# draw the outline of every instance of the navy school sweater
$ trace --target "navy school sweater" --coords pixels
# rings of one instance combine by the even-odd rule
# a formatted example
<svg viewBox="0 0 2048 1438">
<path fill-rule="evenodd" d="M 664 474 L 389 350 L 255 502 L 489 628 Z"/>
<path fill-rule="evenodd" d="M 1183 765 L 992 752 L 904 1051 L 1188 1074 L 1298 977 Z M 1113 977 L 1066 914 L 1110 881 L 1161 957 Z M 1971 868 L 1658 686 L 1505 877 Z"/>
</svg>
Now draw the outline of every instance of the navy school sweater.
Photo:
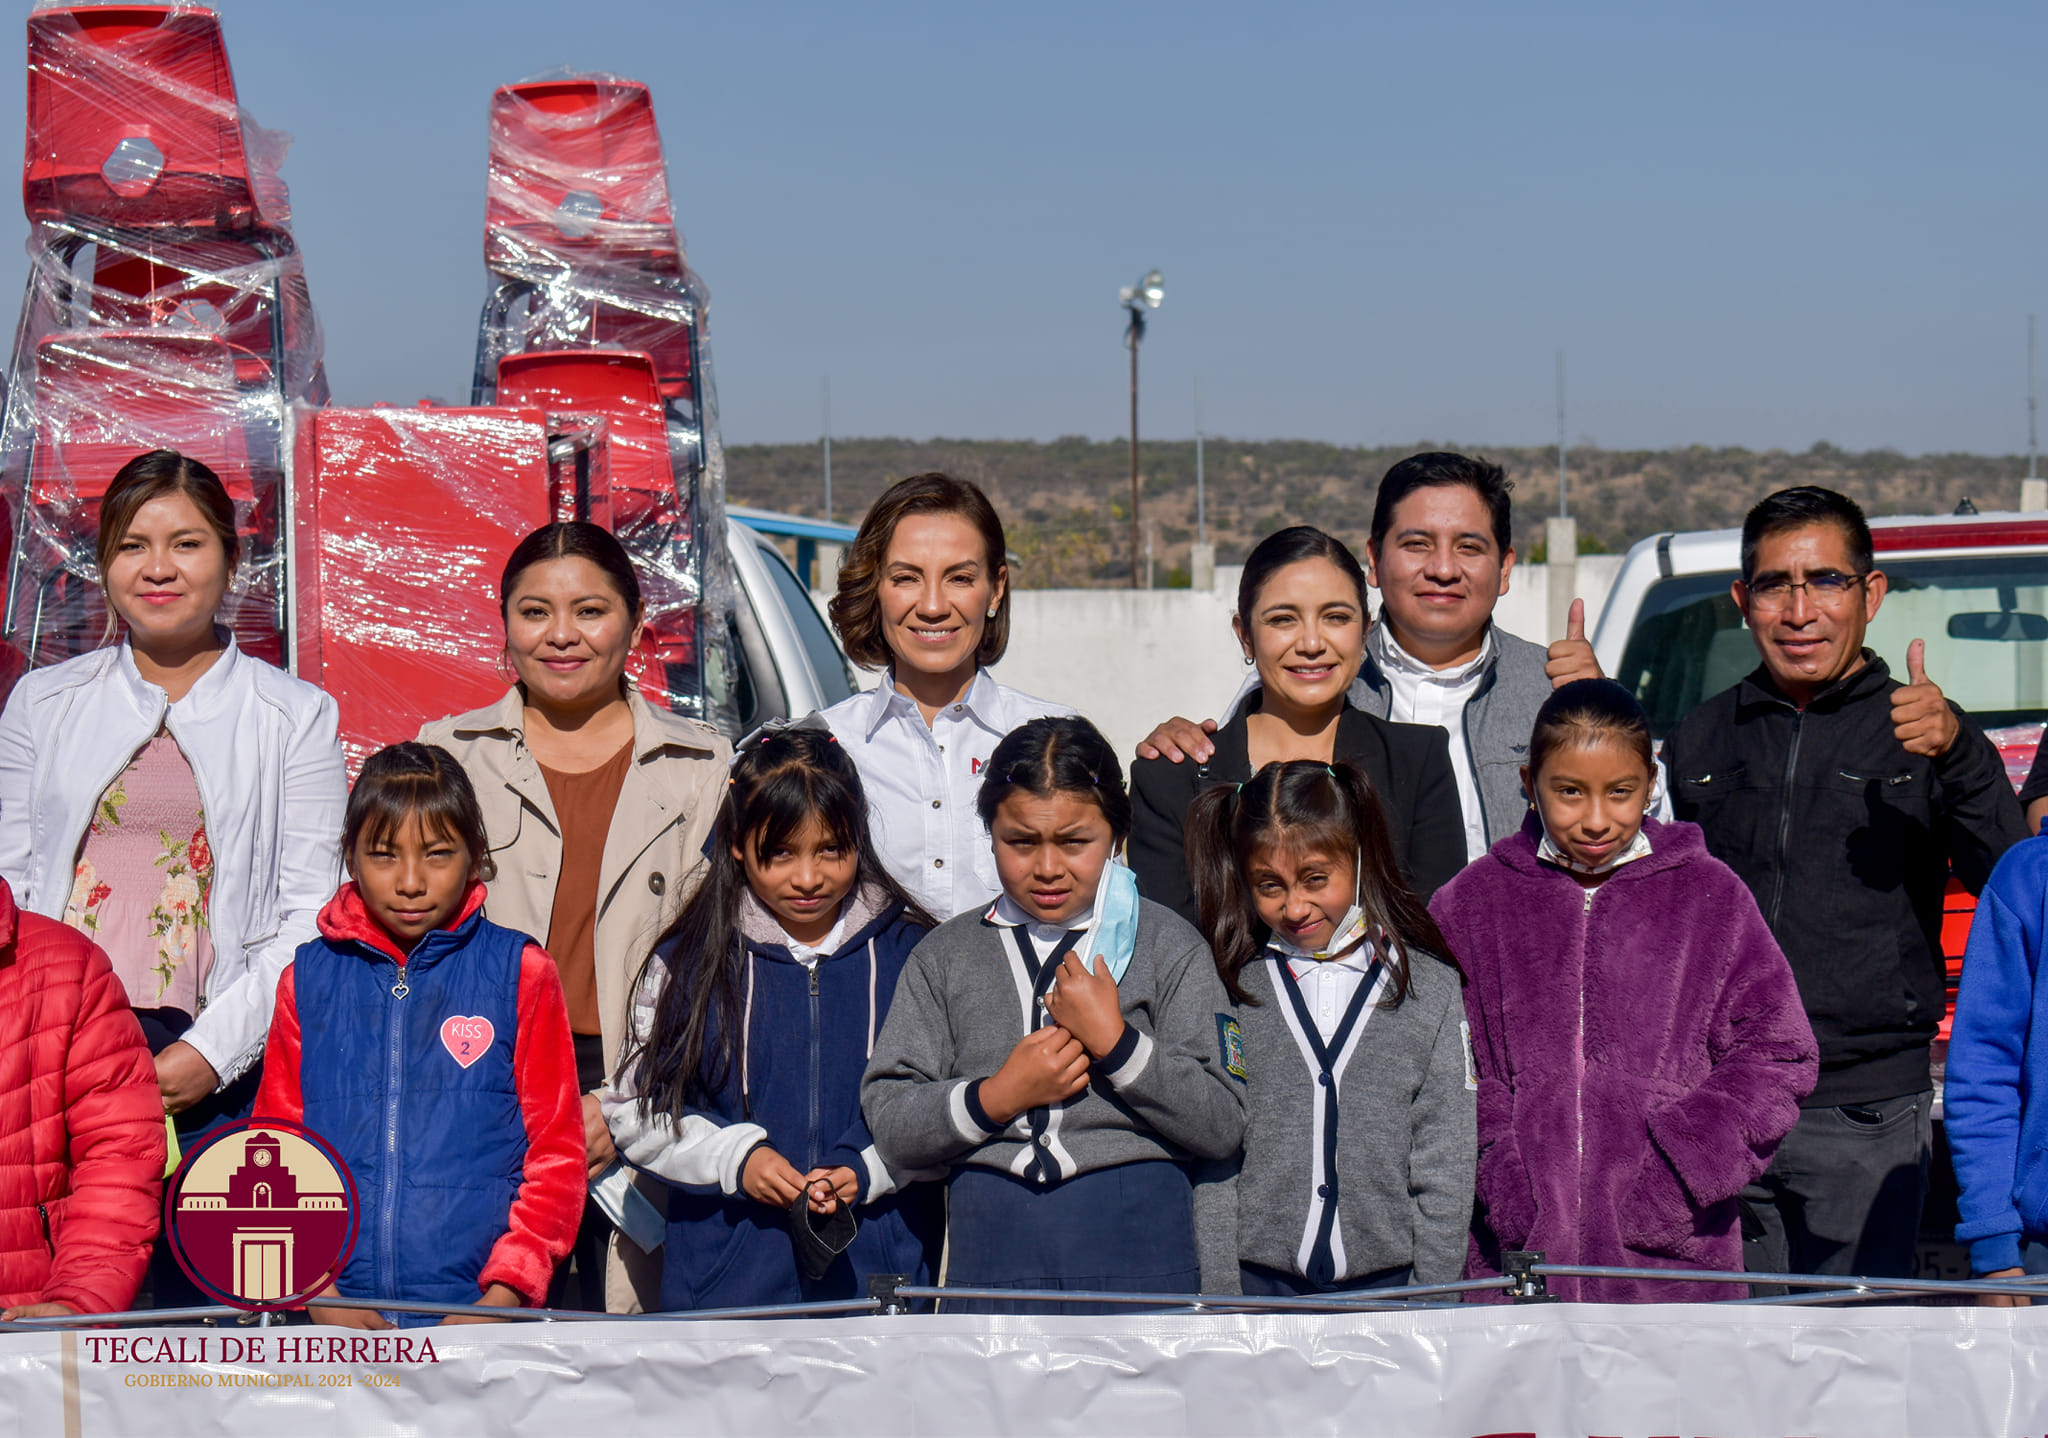
<svg viewBox="0 0 2048 1438">
<path fill-rule="evenodd" d="M 796 960 L 767 911 L 748 895 L 745 924 L 746 969 L 742 984 L 745 1033 L 723 1086 L 710 1103 L 690 1108 L 681 1124 L 641 1112 L 637 1075 L 629 1071 L 604 1096 L 605 1116 L 622 1157 L 669 1183 L 668 1228 L 663 1247 L 662 1308 L 674 1311 L 819 1301 L 862 1296 L 870 1273 L 904 1273 L 926 1283 L 936 1269 L 943 1228 L 943 1196 L 937 1186 L 889 1169 L 877 1155 L 860 1110 L 861 1079 L 907 958 L 925 932 L 877 890 L 865 889 L 851 900 L 843 942 L 809 968 Z M 847 1253 L 815 1284 L 797 1271 L 787 1215 L 748 1198 L 739 1183 L 745 1159 L 764 1142 L 804 1173 L 818 1166 L 851 1168 L 860 1186 L 853 1210 L 860 1229 Z M 656 989 L 652 980 L 636 995 L 632 1042 L 640 1042 L 652 1020 Z"/>
</svg>

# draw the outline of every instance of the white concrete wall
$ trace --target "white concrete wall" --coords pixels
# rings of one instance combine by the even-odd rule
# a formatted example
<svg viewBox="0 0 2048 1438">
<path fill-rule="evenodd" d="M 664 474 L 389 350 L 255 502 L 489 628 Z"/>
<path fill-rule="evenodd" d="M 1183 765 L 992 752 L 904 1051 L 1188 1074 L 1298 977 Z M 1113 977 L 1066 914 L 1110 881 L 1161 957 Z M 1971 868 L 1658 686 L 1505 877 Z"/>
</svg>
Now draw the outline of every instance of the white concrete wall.
<svg viewBox="0 0 2048 1438">
<path fill-rule="evenodd" d="M 1245 668 L 1230 625 L 1241 568 L 1219 566 L 1214 591 L 1101 589 L 1016 591 L 1013 595 L 1011 641 L 1005 658 L 992 672 L 1002 682 L 1023 692 L 1070 704 L 1096 722 L 1126 761 L 1155 724 L 1166 717 L 1217 718 L 1244 678 Z M 1549 571 L 1541 564 L 1516 568 L 1509 592 L 1495 608 L 1496 620 L 1509 634 L 1547 644 Z M 1591 555 L 1579 559 L 1573 593 L 1586 601 L 1588 631 L 1592 629 L 1621 563 L 1621 555 Z M 863 675 L 863 684 L 872 685 L 879 676 Z"/>
</svg>

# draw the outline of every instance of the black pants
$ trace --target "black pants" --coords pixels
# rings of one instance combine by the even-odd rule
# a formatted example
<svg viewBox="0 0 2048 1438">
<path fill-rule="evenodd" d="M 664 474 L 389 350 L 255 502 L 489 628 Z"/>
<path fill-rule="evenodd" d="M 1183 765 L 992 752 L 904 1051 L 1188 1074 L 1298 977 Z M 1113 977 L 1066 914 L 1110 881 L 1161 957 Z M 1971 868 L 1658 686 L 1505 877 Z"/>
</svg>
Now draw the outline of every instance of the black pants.
<svg viewBox="0 0 2048 1438">
<path fill-rule="evenodd" d="M 1741 1194 L 1745 1268 L 1749 1271 L 1910 1278 L 1932 1161 L 1932 1092 L 1928 1091 L 1866 1104 L 1802 1109 L 1798 1122 L 1780 1145 L 1767 1171 Z M 1753 1285 L 1755 1295 L 1768 1296 L 1785 1291 L 1777 1285 Z"/>
<path fill-rule="evenodd" d="M 612 1225 L 597 1204 L 587 1197 L 571 1253 L 554 1269 L 545 1306 L 569 1311 L 606 1312 L 606 1275 Z M 573 1034 L 580 1094 L 587 1094 L 601 1087 L 605 1079 L 601 1035 Z"/>
<path fill-rule="evenodd" d="M 261 1060 L 235 1081 L 172 1117 L 182 1151 L 189 1151 L 213 1130 L 249 1117 L 262 1078 Z M 160 1232 L 154 1244 L 144 1294 L 138 1296 L 138 1306 L 160 1309 L 211 1305 L 217 1302 L 192 1283 L 172 1255 L 166 1235 Z M 176 1009 L 135 1010 L 153 1057 L 175 1042 L 193 1025 L 194 1017 Z"/>
</svg>

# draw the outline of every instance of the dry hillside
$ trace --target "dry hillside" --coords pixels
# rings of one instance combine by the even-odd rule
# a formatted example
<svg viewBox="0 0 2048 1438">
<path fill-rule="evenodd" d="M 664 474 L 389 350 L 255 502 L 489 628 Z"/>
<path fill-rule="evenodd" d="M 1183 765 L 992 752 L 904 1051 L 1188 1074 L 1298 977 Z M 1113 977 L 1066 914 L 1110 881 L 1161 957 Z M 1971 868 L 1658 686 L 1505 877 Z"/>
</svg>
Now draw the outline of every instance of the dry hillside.
<svg viewBox="0 0 2048 1438">
<path fill-rule="evenodd" d="M 1658 451 L 1570 450 L 1569 490 L 1584 549 L 1619 550 L 1648 533 L 1736 524 L 1749 503 L 1773 489 L 1800 483 L 1824 484 L 1852 495 L 1873 514 L 1949 511 L 1966 497 L 1984 510 L 2015 507 L 2024 459 L 1957 454 L 1908 457 L 1889 451 L 1850 453 L 1822 443 L 1802 453 L 1702 447 Z M 888 482 L 925 469 L 943 469 L 984 486 L 1002 511 L 1021 584 L 1035 588 L 1127 584 L 1128 449 L 1125 443 L 1066 438 L 1050 442 L 861 439 L 833 441 L 835 518 L 853 522 Z M 1204 445 L 1208 522 L 1220 563 L 1237 561 L 1259 536 L 1291 522 L 1318 524 L 1358 547 L 1366 538 L 1375 483 L 1388 466 L 1417 447 L 1353 448 L 1299 441 L 1239 442 L 1217 438 Z M 1184 584 L 1186 555 L 1194 534 L 1194 444 L 1161 440 L 1142 448 L 1144 516 L 1157 526 L 1157 583 Z M 823 513 L 820 450 L 815 444 L 729 447 L 728 490 L 734 503 L 812 515 Z M 1517 486 L 1516 546 L 1527 557 L 1557 501 L 1555 450 L 1483 448 L 1479 451 L 1507 466 Z"/>
</svg>

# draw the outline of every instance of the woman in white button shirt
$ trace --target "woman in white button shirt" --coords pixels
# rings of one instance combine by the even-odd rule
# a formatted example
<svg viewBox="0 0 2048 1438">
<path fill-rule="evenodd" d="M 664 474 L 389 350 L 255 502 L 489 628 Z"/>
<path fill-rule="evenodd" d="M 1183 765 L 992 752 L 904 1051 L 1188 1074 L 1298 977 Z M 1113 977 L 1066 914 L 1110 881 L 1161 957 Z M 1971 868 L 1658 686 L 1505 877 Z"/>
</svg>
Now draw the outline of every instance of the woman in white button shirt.
<svg viewBox="0 0 2048 1438">
<path fill-rule="evenodd" d="M 873 835 L 886 869 L 938 919 L 990 904 L 1000 890 L 989 841 L 974 804 L 984 764 L 1006 733 L 1033 718 L 1073 714 L 1073 709 L 1003 687 L 984 671 L 1000 659 L 1007 645 L 1009 616 L 1005 536 L 995 508 L 977 486 L 934 471 L 906 478 L 889 488 L 870 509 L 842 565 L 829 613 L 850 659 L 865 668 L 884 668 L 881 685 L 824 710 L 822 717 L 856 763 L 867 792 Z"/>
</svg>

